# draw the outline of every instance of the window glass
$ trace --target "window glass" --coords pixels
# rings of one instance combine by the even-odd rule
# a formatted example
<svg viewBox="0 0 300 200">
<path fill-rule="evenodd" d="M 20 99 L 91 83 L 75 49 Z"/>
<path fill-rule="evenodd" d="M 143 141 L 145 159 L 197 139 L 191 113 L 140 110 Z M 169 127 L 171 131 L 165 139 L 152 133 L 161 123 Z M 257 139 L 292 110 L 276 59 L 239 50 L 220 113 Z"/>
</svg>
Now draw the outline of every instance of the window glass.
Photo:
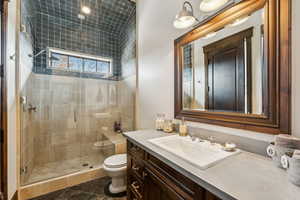
<svg viewBox="0 0 300 200">
<path fill-rule="evenodd" d="M 83 59 L 78 57 L 69 56 L 69 69 L 72 71 L 77 71 L 81 72 L 83 67 Z"/>
<path fill-rule="evenodd" d="M 50 59 L 51 67 L 54 68 L 66 70 L 68 69 L 68 56 L 60 54 L 54 53 L 52 53 Z"/>
<path fill-rule="evenodd" d="M 110 74 L 112 70 L 111 69 L 111 61 L 97 56 L 89 55 L 77 54 L 73 52 L 69 52 L 64 50 L 57 50 L 49 48 L 51 57 L 50 55 L 49 62 L 50 66 L 49 67 L 62 70 L 71 71 L 82 72 L 93 73 Z"/>
<path fill-rule="evenodd" d="M 96 60 L 86 59 L 84 59 L 84 71 L 87 72 L 96 72 L 96 68 L 97 64 Z"/>
<path fill-rule="evenodd" d="M 104 74 L 110 73 L 110 62 L 106 61 L 97 61 L 97 72 L 100 73 L 106 73 Z"/>
</svg>

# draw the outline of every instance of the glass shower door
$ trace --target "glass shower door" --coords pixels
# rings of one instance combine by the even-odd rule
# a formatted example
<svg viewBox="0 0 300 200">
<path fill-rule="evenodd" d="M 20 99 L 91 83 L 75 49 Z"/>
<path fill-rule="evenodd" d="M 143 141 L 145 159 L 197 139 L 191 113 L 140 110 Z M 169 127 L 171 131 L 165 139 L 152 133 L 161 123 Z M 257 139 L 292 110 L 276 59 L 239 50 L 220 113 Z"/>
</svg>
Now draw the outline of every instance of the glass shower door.
<svg viewBox="0 0 300 200">
<path fill-rule="evenodd" d="M 97 78 L 92 78 L 87 74 L 83 74 L 80 81 L 81 83 L 81 94 L 79 111 L 78 115 L 79 125 L 79 129 L 81 132 L 81 160 L 83 169 L 89 169 L 101 167 L 105 158 L 109 156 L 114 154 L 114 145 L 110 136 L 113 131 L 114 121 L 114 117 L 115 119 L 118 113 L 114 113 L 109 100 L 109 88 L 111 81 L 101 79 Z M 87 68 L 87 64 L 85 62 L 85 68 Z"/>
<path fill-rule="evenodd" d="M 81 150 L 80 145 L 81 133 L 78 129 L 79 124 L 77 123 L 76 114 L 80 99 L 80 95 L 79 82 L 74 77 L 40 74 L 31 73 L 24 81 L 24 86 L 21 92 L 22 97 L 21 136 L 21 184 L 26 185 L 32 183 L 73 173 L 80 170 L 80 156 Z"/>
<path fill-rule="evenodd" d="M 81 167 L 80 158 L 81 153 L 81 149 L 80 145 L 82 136 L 80 130 L 80 125 L 78 119 L 78 109 L 80 106 L 80 99 L 81 95 L 80 84 L 80 79 L 76 77 L 68 76 L 53 76 L 51 79 L 52 92 L 53 96 L 52 113 L 53 117 L 52 146 L 54 153 L 54 162 L 57 162 L 58 166 L 60 166 L 59 170 L 61 175 L 73 173 L 79 171 Z"/>
</svg>

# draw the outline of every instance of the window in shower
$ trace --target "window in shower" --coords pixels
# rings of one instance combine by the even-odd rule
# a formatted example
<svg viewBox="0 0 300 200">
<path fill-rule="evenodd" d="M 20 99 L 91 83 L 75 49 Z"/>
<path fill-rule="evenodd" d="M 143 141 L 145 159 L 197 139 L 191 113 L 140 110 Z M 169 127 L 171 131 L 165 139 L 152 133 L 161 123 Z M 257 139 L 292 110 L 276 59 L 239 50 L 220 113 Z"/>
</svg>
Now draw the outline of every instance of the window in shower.
<svg viewBox="0 0 300 200">
<path fill-rule="evenodd" d="M 106 75 L 111 75 L 112 73 L 112 59 L 111 59 L 84 54 L 64 50 L 60 49 L 48 48 L 48 68 L 50 68 L 60 70 L 73 72 L 94 73 Z"/>
</svg>

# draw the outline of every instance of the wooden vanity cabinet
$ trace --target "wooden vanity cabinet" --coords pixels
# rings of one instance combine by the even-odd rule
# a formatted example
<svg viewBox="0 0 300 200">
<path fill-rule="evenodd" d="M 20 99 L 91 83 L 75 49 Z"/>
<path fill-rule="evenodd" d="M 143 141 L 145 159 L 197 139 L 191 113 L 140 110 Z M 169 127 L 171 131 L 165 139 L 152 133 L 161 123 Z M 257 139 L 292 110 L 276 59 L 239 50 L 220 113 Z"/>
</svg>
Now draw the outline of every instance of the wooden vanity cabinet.
<svg viewBox="0 0 300 200">
<path fill-rule="evenodd" d="M 128 200 L 221 200 L 212 194 L 205 190 L 195 183 L 181 174 L 176 171 L 154 156 L 136 145 L 129 141 L 127 143 L 128 165 L 127 182 Z"/>
</svg>

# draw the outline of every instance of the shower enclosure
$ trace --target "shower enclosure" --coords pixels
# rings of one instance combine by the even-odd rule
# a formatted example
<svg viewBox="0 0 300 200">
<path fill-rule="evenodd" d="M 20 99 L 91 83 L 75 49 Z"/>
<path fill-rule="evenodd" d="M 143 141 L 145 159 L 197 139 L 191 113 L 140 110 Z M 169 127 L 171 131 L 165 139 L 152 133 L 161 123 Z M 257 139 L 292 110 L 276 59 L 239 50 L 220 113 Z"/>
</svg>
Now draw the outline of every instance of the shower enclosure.
<svg viewBox="0 0 300 200">
<path fill-rule="evenodd" d="M 39 0 L 21 0 L 21 28 L 19 45 L 20 49 L 21 143 L 21 186 L 89 169 L 101 167 L 105 158 L 115 153 L 115 145 L 126 141 L 119 132 L 134 130 L 135 70 L 135 4 L 126 0 L 92 0 L 88 1 L 74 0 Z M 91 15 L 84 15 L 80 9 L 84 1 L 92 10 Z"/>
</svg>

